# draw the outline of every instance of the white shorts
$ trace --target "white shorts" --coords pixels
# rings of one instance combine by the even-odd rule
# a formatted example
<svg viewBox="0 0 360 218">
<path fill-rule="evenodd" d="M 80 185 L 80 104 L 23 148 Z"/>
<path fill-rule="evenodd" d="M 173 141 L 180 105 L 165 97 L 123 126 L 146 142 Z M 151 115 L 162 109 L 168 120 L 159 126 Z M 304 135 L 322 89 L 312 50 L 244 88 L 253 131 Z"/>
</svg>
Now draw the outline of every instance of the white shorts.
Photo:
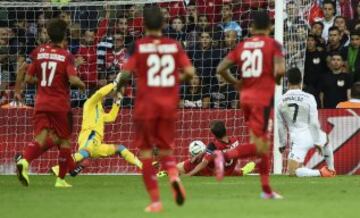
<svg viewBox="0 0 360 218">
<path fill-rule="evenodd" d="M 309 132 L 300 132 L 295 134 L 290 137 L 291 142 L 291 146 L 290 151 L 288 157 L 288 159 L 290 159 L 300 163 L 303 163 L 306 156 L 306 155 L 310 149 L 314 147 L 314 144 L 312 136 Z"/>
</svg>

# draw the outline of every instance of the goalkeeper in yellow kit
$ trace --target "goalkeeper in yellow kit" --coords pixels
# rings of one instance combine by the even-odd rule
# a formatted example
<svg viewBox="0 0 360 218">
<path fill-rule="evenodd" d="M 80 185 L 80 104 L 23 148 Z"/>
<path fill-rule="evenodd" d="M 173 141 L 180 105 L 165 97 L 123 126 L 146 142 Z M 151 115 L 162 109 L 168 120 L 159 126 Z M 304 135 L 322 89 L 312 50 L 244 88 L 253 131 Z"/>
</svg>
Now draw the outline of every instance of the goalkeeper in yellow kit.
<svg viewBox="0 0 360 218">
<path fill-rule="evenodd" d="M 108 157 L 117 154 L 122 156 L 125 160 L 141 169 L 142 165 L 141 161 L 123 145 L 107 144 L 103 143 L 105 123 L 109 123 L 115 121 L 119 111 L 121 101 L 123 97 L 121 91 L 115 91 L 117 87 L 116 83 L 111 83 L 99 89 L 89 98 L 85 101 L 83 108 L 83 117 L 81 131 L 78 137 L 79 150 L 73 156 L 77 165 L 74 169 L 69 169 L 70 176 L 76 176 L 85 166 L 81 164 L 82 161 L 89 158 L 99 158 Z M 104 111 L 102 103 L 106 96 L 116 94 L 111 110 L 107 113 Z M 56 176 L 60 167 L 55 166 L 50 169 Z"/>
</svg>

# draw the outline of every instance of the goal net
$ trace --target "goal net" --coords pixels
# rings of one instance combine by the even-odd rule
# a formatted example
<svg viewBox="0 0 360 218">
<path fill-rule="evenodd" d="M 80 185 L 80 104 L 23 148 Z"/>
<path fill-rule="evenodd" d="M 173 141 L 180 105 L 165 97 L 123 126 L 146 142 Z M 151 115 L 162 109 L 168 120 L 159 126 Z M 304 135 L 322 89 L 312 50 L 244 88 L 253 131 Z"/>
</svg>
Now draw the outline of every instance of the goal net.
<svg viewBox="0 0 360 218">
<path fill-rule="evenodd" d="M 77 148 L 76 140 L 80 129 L 82 111 L 81 107 L 90 92 L 112 80 L 128 57 L 127 50 L 133 41 L 143 35 L 142 8 L 151 3 L 160 5 L 165 16 L 164 34 L 181 42 L 196 68 L 200 80 L 193 80 L 190 85 L 182 85 L 177 126 L 176 150 L 175 151 L 178 161 L 188 158 L 188 144 L 195 139 L 208 143 L 213 139 L 209 131 L 210 120 L 221 119 L 226 122 L 229 135 L 238 136 L 242 142 L 248 141 L 248 132 L 239 106 L 238 95 L 235 89 L 214 74 L 218 63 L 236 43 L 249 35 L 250 14 L 253 10 L 266 9 L 274 21 L 275 17 L 275 0 L 253 0 L 233 1 L 229 0 L 167 1 L 154 0 L 150 1 L 68 1 L 53 1 L 17 2 L 0 1 L 0 70 L 1 74 L 0 144 L 0 174 L 13 174 L 15 167 L 13 159 L 16 153 L 21 153 L 25 145 L 33 139 L 32 110 L 35 92 L 34 87 L 26 86 L 22 93 L 22 106 L 14 102 L 16 73 L 22 65 L 30 62 L 31 51 L 39 44 L 45 43 L 48 39 L 45 27 L 47 20 L 56 17 L 66 20 L 69 24 L 68 39 L 68 49 L 74 54 L 79 74 L 88 87 L 84 94 L 72 89 L 71 95 L 74 116 L 73 151 Z M 283 29 L 283 36 L 288 67 L 296 65 L 303 69 L 306 36 L 307 30 L 307 13 L 312 1 L 308 1 L 294 1 L 294 7 L 285 11 L 285 1 L 282 6 L 286 18 Z M 105 142 L 125 145 L 136 154 L 138 150 L 133 146 L 134 128 L 132 120 L 135 80 L 127 89 L 127 94 L 116 122 L 106 125 Z M 93 160 L 85 172 L 113 174 L 138 172 L 135 167 L 129 165 L 122 158 L 116 156 L 108 158 Z M 31 173 L 47 173 L 50 167 L 57 164 L 58 150 L 53 148 L 31 164 Z M 234 75 L 239 76 L 238 69 L 230 69 Z M 110 106 L 111 102 L 106 101 L 105 105 Z"/>
</svg>

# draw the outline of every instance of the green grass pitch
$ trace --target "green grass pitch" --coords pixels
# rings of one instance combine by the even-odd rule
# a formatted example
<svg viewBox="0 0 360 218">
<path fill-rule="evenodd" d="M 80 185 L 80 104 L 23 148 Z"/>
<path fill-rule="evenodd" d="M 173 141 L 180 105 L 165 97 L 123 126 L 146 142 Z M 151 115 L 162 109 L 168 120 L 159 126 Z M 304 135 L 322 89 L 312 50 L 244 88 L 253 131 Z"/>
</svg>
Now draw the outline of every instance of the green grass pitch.
<svg viewBox="0 0 360 218">
<path fill-rule="evenodd" d="M 206 218 L 218 217 L 227 218 L 237 217 L 292 218 L 345 218 L 360 217 L 360 176 L 339 176 L 333 179 L 315 178 L 291 178 L 284 176 L 275 176 L 271 178 L 273 187 L 287 198 L 280 201 L 272 201 L 259 199 L 259 180 L 257 176 L 235 177 L 226 178 L 222 183 L 217 183 L 214 178 L 197 177 L 182 178 L 187 192 L 187 201 L 183 207 L 177 207 L 174 202 L 166 178 L 160 178 L 161 195 L 165 210 L 160 214 L 147 214 L 142 211 L 149 201 L 140 176 L 81 176 L 75 178 L 68 178 L 68 182 L 74 185 L 71 189 L 57 189 L 53 187 L 55 178 L 51 176 L 30 176 L 31 182 L 29 187 L 22 187 L 15 176 L 0 176 L 0 218 L 7 218 L 116 218 L 164 217 L 171 218 L 183 217 Z"/>
</svg>

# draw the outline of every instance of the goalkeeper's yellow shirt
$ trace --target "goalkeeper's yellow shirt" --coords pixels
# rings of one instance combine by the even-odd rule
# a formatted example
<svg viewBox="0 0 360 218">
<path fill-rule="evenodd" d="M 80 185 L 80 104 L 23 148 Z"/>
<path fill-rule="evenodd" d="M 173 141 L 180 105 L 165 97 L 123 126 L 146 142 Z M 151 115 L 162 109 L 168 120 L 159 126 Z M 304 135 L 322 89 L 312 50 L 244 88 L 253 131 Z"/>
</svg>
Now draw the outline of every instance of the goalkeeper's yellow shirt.
<svg viewBox="0 0 360 218">
<path fill-rule="evenodd" d="M 102 104 L 103 98 L 110 93 L 114 89 L 115 85 L 113 84 L 108 84 L 95 92 L 90 98 L 85 101 L 83 108 L 83 117 L 81 131 L 79 135 L 78 140 L 79 144 L 87 140 L 92 131 L 95 131 L 96 137 L 100 137 L 98 139 L 102 141 L 104 136 L 104 129 L 105 123 L 110 122 L 115 122 L 120 106 L 114 103 L 109 113 L 105 113 Z"/>
</svg>

